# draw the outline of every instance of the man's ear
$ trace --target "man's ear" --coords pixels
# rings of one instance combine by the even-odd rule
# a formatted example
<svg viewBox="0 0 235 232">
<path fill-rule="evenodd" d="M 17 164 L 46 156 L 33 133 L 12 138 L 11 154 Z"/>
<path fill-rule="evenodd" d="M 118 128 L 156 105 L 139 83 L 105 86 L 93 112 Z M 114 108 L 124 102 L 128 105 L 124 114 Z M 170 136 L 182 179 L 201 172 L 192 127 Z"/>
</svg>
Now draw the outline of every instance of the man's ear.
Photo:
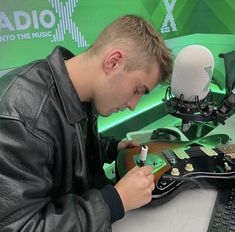
<svg viewBox="0 0 235 232">
<path fill-rule="evenodd" d="M 124 55 L 125 55 L 124 51 L 120 50 L 113 50 L 113 51 L 107 54 L 104 60 L 103 67 L 105 74 L 108 74 L 117 69 L 121 66 L 124 60 Z"/>
</svg>

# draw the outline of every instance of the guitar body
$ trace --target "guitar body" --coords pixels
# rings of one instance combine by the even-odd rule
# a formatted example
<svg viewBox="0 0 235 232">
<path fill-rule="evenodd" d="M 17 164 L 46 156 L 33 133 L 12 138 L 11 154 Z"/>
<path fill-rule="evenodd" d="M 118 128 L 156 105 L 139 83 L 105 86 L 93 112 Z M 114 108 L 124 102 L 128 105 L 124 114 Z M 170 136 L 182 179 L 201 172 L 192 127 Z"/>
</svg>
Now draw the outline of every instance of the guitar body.
<svg viewBox="0 0 235 232">
<path fill-rule="evenodd" d="M 148 146 L 148 155 L 145 164 L 153 167 L 154 180 L 156 184 L 154 191 L 152 193 L 152 200 L 151 204 L 158 205 L 168 201 L 180 192 L 186 189 L 198 187 L 212 187 L 217 188 L 232 185 L 235 181 L 235 145 L 222 145 L 228 142 L 229 137 L 223 134 L 219 134 L 188 142 L 170 142 L 152 141 L 144 144 Z M 118 155 L 117 166 L 118 173 L 121 178 L 123 176 L 139 162 L 140 147 L 134 147 L 134 148 L 122 150 Z"/>
</svg>

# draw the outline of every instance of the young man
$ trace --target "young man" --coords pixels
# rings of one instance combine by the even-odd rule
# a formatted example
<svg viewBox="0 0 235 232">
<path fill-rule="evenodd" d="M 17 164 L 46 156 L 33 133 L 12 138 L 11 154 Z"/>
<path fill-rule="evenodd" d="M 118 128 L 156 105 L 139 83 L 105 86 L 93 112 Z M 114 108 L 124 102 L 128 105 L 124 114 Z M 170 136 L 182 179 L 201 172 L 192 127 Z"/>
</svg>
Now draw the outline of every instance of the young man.
<svg viewBox="0 0 235 232">
<path fill-rule="evenodd" d="M 135 144 L 128 142 L 121 142 L 109 137 L 99 137 L 97 133 L 97 115 L 107 116 L 126 108 L 134 109 L 142 95 L 150 92 L 153 88 L 170 74 L 172 66 L 172 57 L 160 36 L 149 23 L 140 17 L 128 15 L 119 18 L 107 27 L 100 35 L 92 47 L 82 54 L 75 56 L 64 48 L 58 47 L 44 60 L 39 60 L 14 70 L 0 79 L 0 231 L 43 231 L 47 232 L 56 231 L 111 231 L 111 224 L 124 216 L 123 212 L 143 206 L 151 200 L 151 193 L 154 188 L 153 177 L 149 166 L 134 168 L 114 186 L 110 185 L 105 177 L 102 167 L 104 162 L 116 160 L 118 150 Z"/>
</svg>

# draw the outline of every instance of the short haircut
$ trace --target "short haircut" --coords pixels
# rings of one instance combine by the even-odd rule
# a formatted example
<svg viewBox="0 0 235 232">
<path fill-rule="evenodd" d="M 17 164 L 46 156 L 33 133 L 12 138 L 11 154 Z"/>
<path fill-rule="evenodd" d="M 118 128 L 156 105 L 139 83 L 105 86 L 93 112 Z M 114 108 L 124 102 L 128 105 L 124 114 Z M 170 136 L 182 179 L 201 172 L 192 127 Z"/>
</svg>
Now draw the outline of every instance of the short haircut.
<svg viewBox="0 0 235 232">
<path fill-rule="evenodd" d="M 164 41 L 159 32 L 157 32 L 151 24 L 142 17 L 134 15 L 126 15 L 120 17 L 106 27 L 100 34 L 97 39 L 94 43 L 87 51 L 92 55 L 97 54 L 109 45 L 110 46 L 115 47 L 121 49 L 123 48 L 128 51 L 127 59 L 125 69 L 128 71 L 132 71 L 140 69 L 147 71 L 151 68 L 154 63 L 158 63 L 160 68 L 161 78 L 160 82 L 165 81 L 170 75 L 172 71 L 173 61 L 171 50 L 166 46 Z"/>
</svg>

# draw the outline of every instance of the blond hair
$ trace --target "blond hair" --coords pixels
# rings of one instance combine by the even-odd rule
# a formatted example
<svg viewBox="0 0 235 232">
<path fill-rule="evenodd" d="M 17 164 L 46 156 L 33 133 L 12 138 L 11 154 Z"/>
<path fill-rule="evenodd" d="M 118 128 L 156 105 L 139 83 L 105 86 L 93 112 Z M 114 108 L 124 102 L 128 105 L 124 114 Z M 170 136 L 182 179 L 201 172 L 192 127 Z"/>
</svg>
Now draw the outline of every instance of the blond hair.
<svg viewBox="0 0 235 232">
<path fill-rule="evenodd" d="M 121 48 L 125 48 L 128 52 L 126 64 L 125 69 L 128 71 L 133 71 L 139 69 L 143 69 L 147 71 L 154 63 L 158 63 L 160 67 L 161 77 L 161 81 L 165 81 L 167 77 L 171 74 L 172 70 L 172 55 L 170 49 L 167 48 L 161 36 L 153 27 L 150 23 L 143 18 L 138 16 L 132 15 L 126 15 L 119 18 L 109 25 L 102 31 L 93 45 L 89 48 L 88 52 L 93 55 L 97 54 L 108 45 L 115 46 Z"/>
</svg>

